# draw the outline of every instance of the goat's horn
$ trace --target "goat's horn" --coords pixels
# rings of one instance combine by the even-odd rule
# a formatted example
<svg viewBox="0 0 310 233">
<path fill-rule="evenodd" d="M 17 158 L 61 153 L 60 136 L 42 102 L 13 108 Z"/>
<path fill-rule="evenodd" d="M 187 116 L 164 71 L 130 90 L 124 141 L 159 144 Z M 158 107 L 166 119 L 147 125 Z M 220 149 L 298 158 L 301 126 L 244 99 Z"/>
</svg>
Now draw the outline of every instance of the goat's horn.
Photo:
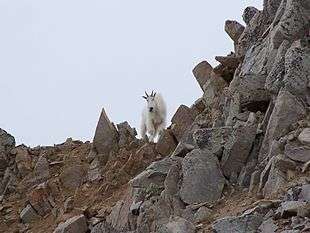
<svg viewBox="0 0 310 233">
<path fill-rule="evenodd" d="M 154 92 L 153 94 L 154 90 L 152 90 L 151 96 L 154 96 Z"/>
<path fill-rule="evenodd" d="M 146 97 L 148 97 L 149 96 L 145 90 Z"/>
</svg>

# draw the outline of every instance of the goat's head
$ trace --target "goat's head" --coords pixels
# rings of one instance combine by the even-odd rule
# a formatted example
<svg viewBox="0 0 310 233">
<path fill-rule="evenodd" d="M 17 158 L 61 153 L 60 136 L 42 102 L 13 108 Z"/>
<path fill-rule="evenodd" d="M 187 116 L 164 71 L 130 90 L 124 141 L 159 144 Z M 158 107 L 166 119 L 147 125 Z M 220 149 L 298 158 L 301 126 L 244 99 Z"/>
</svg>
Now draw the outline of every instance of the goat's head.
<svg viewBox="0 0 310 233">
<path fill-rule="evenodd" d="M 153 112 L 155 109 L 156 105 L 155 98 L 156 94 L 153 90 L 152 93 L 150 95 L 146 92 L 145 91 L 145 96 L 142 97 L 147 101 L 147 108 L 149 112 Z"/>
</svg>

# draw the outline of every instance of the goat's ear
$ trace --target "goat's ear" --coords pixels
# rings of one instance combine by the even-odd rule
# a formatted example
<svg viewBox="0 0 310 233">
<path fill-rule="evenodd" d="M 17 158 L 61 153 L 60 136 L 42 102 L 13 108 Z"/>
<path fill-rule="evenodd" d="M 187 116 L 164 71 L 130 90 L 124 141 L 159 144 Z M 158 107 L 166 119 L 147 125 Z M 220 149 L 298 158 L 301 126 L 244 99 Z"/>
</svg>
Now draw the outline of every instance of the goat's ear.
<svg viewBox="0 0 310 233">
<path fill-rule="evenodd" d="M 146 100 L 148 98 L 144 96 L 141 97 L 144 98 Z"/>
</svg>

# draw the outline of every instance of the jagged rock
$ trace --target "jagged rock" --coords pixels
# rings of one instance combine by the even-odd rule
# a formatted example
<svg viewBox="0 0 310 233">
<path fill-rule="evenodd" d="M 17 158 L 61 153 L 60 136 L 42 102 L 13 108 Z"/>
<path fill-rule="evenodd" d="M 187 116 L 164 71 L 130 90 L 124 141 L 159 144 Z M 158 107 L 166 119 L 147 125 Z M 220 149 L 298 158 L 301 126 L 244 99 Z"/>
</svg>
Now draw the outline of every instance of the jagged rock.
<svg viewBox="0 0 310 233">
<path fill-rule="evenodd" d="M 277 95 L 280 90 L 284 85 L 283 81 L 285 73 L 285 55 L 290 46 L 290 42 L 289 42 L 285 40 L 281 45 L 278 50 L 277 53 L 273 66 L 266 79 L 265 88 L 271 92 L 273 94 Z"/>
<path fill-rule="evenodd" d="M 175 164 L 171 165 L 170 169 L 169 169 L 168 173 L 164 182 L 164 194 L 167 195 L 176 195 L 179 189 L 178 184 L 181 177 L 181 166 L 180 162 L 176 162 Z"/>
<path fill-rule="evenodd" d="M 88 174 L 87 173 L 88 179 L 91 183 L 92 182 L 100 180 L 102 178 L 101 173 L 101 165 L 99 160 L 96 156 L 92 161 L 89 167 Z"/>
<path fill-rule="evenodd" d="M 21 219 L 23 223 L 29 223 L 39 218 L 38 214 L 36 212 L 29 203 L 21 212 L 20 215 L 20 219 Z"/>
<path fill-rule="evenodd" d="M 264 2 L 264 7 L 263 11 L 264 15 L 267 19 L 267 20 L 270 24 L 273 20 L 279 8 L 280 3 L 281 5 L 282 0 L 267 0 L 265 1 Z"/>
<path fill-rule="evenodd" d="M 270 41 L 267 38 L 261 42 L 263 43 L 258 43 L 253 46 L 246 52 L 245 57 L 240 70 L 239 74 L 234 76 L 234 78 L 230 84 L 230 89 L 231 93 L 239 93 L 240 97 L 240 104 L 242 108 L 246 108 L 251 111 L 255 112 L 259 110 L 265 112 L 269 102 L 270 98 L 270 94 L 264 89 L 266 80 L 267 74 L 271 69 L 273 63 L 273 59 L 276 55 L 276 50 L 271 49 Z M 260 105 L 265 103 L 262 109 L 257 109 Z"/>
<path fill-rule="evenodd" d="M 282 202 L 280 207 L 277 209 L 277 213 L 279 213 L 282 218 L 285 218 L 289 216 L 296 216 L 301 209 L 308 209 L 309 211 L 309 203 L 305 201 L 285 201 L 287 202 Z"/>
<path fill-rule="evenodd" d="M 308 91 L 308 85 L 310 82 L 310 48 L 301 47 L 300 42 L 295 42 L 287 51 L 285 55 L 285 75 L 283 81 L 286 90 L 295 95 L 301 98 L 306 99 Z"/>
<path fill-rule="evenodd" d="M 268 219 L 262 223 L 259 227 L 260 232 L 263 233 L 276 233 L 276 232 L 278 228 L 278 227 L 274 222 L 272 218 L 270 218 Z"/>
<path fill-rule="evenodd" d="M 119 141 L 118 143 L 120 147 L 128 146 L 131 142 L 135 140 L 136 138 L 137 133 L 135 128 L 131 128 L 128 122 L 126 120 L 125 122 L 118 124 L 117 123 L 117 127 L 119 135 Z"/>
<path fill-rule="evenodd" d="M 275 167 L 276 167 L 283 172 L 287 172 L 289 170 L 295 170 L 296 166 L 296 163 L 293 161 L 289 159 L 284 157 L 285 156 L 277 155 L 279 156 L 275 157 L 274 164 L 275 162 Z"/>
<path fill-rule="evenodd" d="M 255 139 L 257 128 L 257 121 L 254 113 L 251 113 L 248 120 L 243 126 L 243 124 L 234 127 L 233 133 L 231 138 L 225 145 L 222 158 L 221 163 L 222 170 L 225 176 L 228 177 L 232 176 L 233 174 L 238 175 L 245 164 L 252 148 L 253 143 Z"/>
<path fill-rule="evenodd" d="M 49 164 L 47 160 L 44 156 L 40 156 L 37 162 L 33 171 L 34 176 L 39 178 L 41 180 L 48 180 L 49 176 L 50 178 Z"/>
<path fill-rule="evenodd" d="M 276 161 L 276 157 L 273 158 L 268 176 L 268 180 L 267 180 L 263 190 L 263 193 L 264 197 L 270 197 L 276 194 L 281 187 L 283 187 L 287 180 L 285 172 L 284 172 L 277 167 L 275 161 Z"/>
<path fill-rule="evenodd" d="M 22 145 L 17 147 L 14 150 L 14 154 L 16 154 L 15 159 L 16 164 L 19 174 L 19 175 L 22 179 L 24 177 L 31 172 L 32 168 L 32 160 L 31 156 L 28 152 L 28 148 L 26 146 Z"/>
<path fill-rule="evenodd" d="M 208 223 L 211 219 L 212 214 L 212 210 L 204 206 L 203 206 L 201 207 L 200 207 L 196 213 L 195 212 L 194 219 L 195 223 L 205 222 L 208 221 Z"/>
<path fill-rule="evenodd" d="M 253 7 L 246 7 L 243 13 L 242 17 L 244 22 L 245 22 L 248 26 L 251 20 L 254 16 L 254 15 L 258 13 L 260 11 L 257 8 Z"/>
<path fill-rule="evenodd" d="M 191 144 L 183 143 L 182 141 L 180 142 L 179 142 L 177 146 L 174 151 L 173 150 L 172 156 L 185 157 L 187 153 L 188 153 L 195 148 L 195 146 Z"/>
<path fill-rule="evenodd" d="M 258 214 L 251 214 L 249 215 L 243 215 L 236 217 L 226 217 L 218 220 L 214 222 L 212 226 L 213 230 L 217 233 L 227 233 L 228 228 L 230 233 L 256 233 L 258 228 L 261 224 L 263 220 L 263 216 L 262 216 Z"/>
<path fill-rule="evenodd" d="M 178 208 L 172 204 L 174 203 L 169 203 L 167 199 L 162 197 L 154 196 L 156 197 L 151 197 L 150 200 L 145 201 L 140 208 L 140 215 L 138 216 L 136 233 L 155 232 L 161 232 L 160 230 L 169 222 L 170 216 L 174 214 L 174 211 Z"/>
<path fill-rule="evenodd" d="M 80 165 L 73 165 L 75 166 L 65 167 L 63 171 L 60 175 L 60 179 L 62 184 L 65 188 L 72 189 L 73 189 L 77 188 L 81 186 L 85 178 L 86 174 L 86 170 L 84 166 Z"/>
<path fill-rule="evenodd" d="M 246 53 L 258 40 L 263 34 L 266 30 L 269 25 L 265 23 L 265 18 L 262 12 L 258 10 L 254 15 L 249 22 L 249 23 L 244 30 L 242 34 L 239 38 L 238 42 L 235 46 L 236 56 L 239 57 L 243 57 Z"/>
<path fill-rule="evenodd" d="M 53 201 L 50 195 L 50 193 L 45 183 L 38 185 L 35 189 L 31 190 L 29 194 L 27 195 L 28 197 L 28 199 L 31 205 L 40 216 L 44 216 L 49 213 L 50 213 L 53 207 L 51 204 Z"/>
<path fill-rule="evenodd" d="M 305 117 L 306 112 L 303 106 L 293 95 L 286 91 L 280 91 L 275 103 L 275 106 L 272 113 L 268 124 L 263 142 L 261 148 L 259 156 L 259 161 L 261 161 L 267 156 L 272 140 L 278 140 L 282 136 L 288 132 L 290 125 Z"/>
<path fill-rule="evenodd" d="M 221 196 L 225 181 L 225 180 L 219 168 L 219 164 L 218 160 L 210 151 L 204 150 L 195 149 L 186 155 L 182 162 L 183 181 L 182 182 L 180 192 L 180 196 L 183 201 L 188 204 L 198 203 L 205 202 L 212 202 L 218 200 Z"/>
<path fill-rule="evenodd" d="M 101 115 L 97 125 L 95 135 L 93 141 L 93 149 L 99 154 L 97 155 L 104 158 L 101 160 L 107 161 L 108 159 L 109 153 L 113 150 L 117 149 L 118 142 L 119 136 L 117 131 L 114 125 L 110 121 L 107 116 L 104 109 L 102 109 Z"/>
<path fill-rule="evenodd" d="M 310 147 L 304 146 L 294 146 L 293 144 L 289 143 L 287 145 L 286 143 L 284 154 L 291 159 L 298 162 L 308 162 L 310 159 Z"/>
<path fill-rule="evenodd" d="M 9 134 L 4 130 L 0 128 L 0 152 L 2 152 L 6 154 L 10 152 L 15 146 L 15 138 L 11 135 Z"/>
<path fill-rule="evenodd" d="M 291 0 L 287 1 L 282 1 L 284 11 L 280 6 L 276 17 L 277 21 L 280 17 L 279 23 L 274 28 L 272 38 L 274 47 L 277 48 L 279 47 L 283 40 L 293 41 L 303 36 L 308 28 L 309 19 L 310 11 L 310 5 L 307 0 L 302 3 L 298 0 Z M 272 23 L 275 24 L 275 22 Z"/>
<path fill-rule="evenodd" d="M 109 216 L 107 216 L 106 220 L 109 225 L 116 230 L 121 231 L 125 230 L 123 231 L 131 230 L 131 219 L 133 215 L 130 211 L 130 208 L 135 201 L 136 193 L 137 193 L 137 189 L 136 189 L 129 187 L 125 192 L 123 199 L 117 202 L 115 206 L 113 207 L 111 212 Z"/>
<path fill-rule="evenodd" d="M 225 145 L 231 138 L 232 133 L 233 131 L 232 127 L 221 127 L 219 128 L 205 128 L 196 130 L 193 136 L 196 143 L 201 149 L 206 149 L 210 151 L 219 157 L 221 156 Z"/>
<path fill-rule="evenodd" d="M 238 58 L 233 55 L 230 55 L 226 56 L 216 56 L 215 59 L 216 60 L 222 64 L 223 65 L 230 68 L 235 69 L 238 67 L 241 61 L 240 62 L 240 58 Z"/>
<path fill-rule="evenodd" d="M 54 229 L 54 233 L 86 233 L 88 229 L 86 219 L 84 215 L 78 215 L 80 216 L 76 216 L 69 219 L 64 223 L 59 224 L 55 230 Z"/>
<path fill-rule="evenodd" d="M 204 84 L 203 91 L 204 89 L 203 99 L 205 106 L 210 107 L 214 105 L 218 100 L 224 88 L 227 87 L 227 82 L 220 76 L 212 72 L 211 75 L 210 79 Z"/>
<path fill-rule="evenodd" d="M 172 131 L 175 137 L 179 142 L 185 132 L 190 126 L 193 122 L 194 120 L 194 116 L 190 108 L 184 105 L 181 105 L 177 110 L 173 117 L 172 118 L 171 122 L 172 122 L 171 132 Z"/>
<path fill-rule="evenodd" d="M 190 222 L 180 217 L 175 217 L 169 221 L 163 228 L 161 228 L 159 232 L 172 233 L 195 233 L 195 226 Z"/>
<path fill-rule="evenodd" d="M 157 152 L 163 156 L 167 156 L 169 155 L 175 150 L 176 146 L 176 142 L 170 130 L 164 130 L 163 134 L 162 135 L 159 139 L 157 143 L 155 148 Z"/>
<path fill-rule="evenodd" d="M 217 77 L 221 77 L 221 79 L 225 81 L 224 84 L 229 83 L 232 81 L 234 75 L 235 69 L 236 68 L 231 68 L 226 66 L 222 64 L 220 64 L 215 67 L 214 66 L 213 72 Z M 208 91 L 206 84 L 204 88 L 204 92 Z M 216 78 L 215 81 L 217 81 Z"/>
<path fill-rule="evenodd" d="M 136 188 L 146 188 L 152 183 L 161 187 L 163 187 L 164 182 L 167 175 L 171 166 L 175 163 L 174 159 L 179 159 L 176 157 L 172 158 L 168 157 L 161 160 L 154 162 L 149 166 L 141 173 L 130 181 L 131 185 Z"/>
<path fill-rule="evenodd" d="M 298 139 L 299 141 L 304 144 L 310 146 L 310 128 L 306 128 L 299 134 Z"/>
<path fill-rule="evenodd" d="M 236 21 L 231 20 L 227 20 L 225 23 L 225 30 L 226 32 L 230 37 L 233 41 L 237 43 L 239 38 L 245 29 L 243 25 L 242 25 Z"/>
<path fill-rule="evenodd" d="M 210 79 L 210 75 L 213 69 L 211 65 L 206 61 L 202 61 L 202 62 L 195 66 L 195 67 L 192 72 L 193 72 L 193 74 L 201 88 L 203 91 L 203 87 L 206 82 Z"/>
<path fill-rule="evenodd" d="M 191 107 L 191 109 L 197 114 L 193 114 L 196 116 L 200 114 L 205 110 L 206 106 L 203 100 L 203 98 L 198 98 L 200 99 L 197 99 Z"/>
</svg>

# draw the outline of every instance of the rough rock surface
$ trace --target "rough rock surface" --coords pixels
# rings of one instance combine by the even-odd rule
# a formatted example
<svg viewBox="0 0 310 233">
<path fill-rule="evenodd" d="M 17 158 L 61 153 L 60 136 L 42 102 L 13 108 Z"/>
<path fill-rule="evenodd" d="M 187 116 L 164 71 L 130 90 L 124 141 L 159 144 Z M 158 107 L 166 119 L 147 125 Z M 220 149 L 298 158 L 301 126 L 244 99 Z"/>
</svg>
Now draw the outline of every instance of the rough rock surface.
<svg viewBox="0 0 310 233">
<path fill-rule="evenodd" d="M 188 204 L 198 203 L 205 202 L 213 202 L 220 199 L 224 186 L 225 180 L 220 170 L 219 165 L 218 159 L 210 151 L 197 149 L 190 152 L 184 159 L 182 163 L 183 180 L 180 191 L 180 196 L 183 201 Z"/>
</svg>

